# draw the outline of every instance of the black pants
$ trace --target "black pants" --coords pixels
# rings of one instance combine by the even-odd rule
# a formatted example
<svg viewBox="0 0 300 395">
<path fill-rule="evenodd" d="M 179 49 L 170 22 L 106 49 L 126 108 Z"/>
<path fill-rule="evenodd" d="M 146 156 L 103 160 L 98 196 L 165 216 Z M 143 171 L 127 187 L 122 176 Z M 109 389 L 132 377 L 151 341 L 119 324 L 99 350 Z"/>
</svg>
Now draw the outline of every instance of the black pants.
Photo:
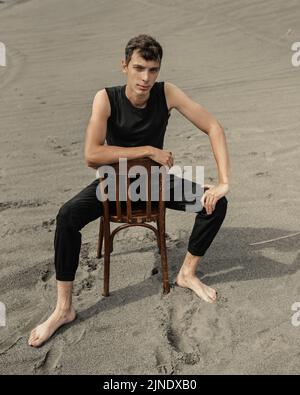
<svg viewBox="0 0 300 395">
<path fill-rule="evenodd" d="M 62 281 L 73 281 L 79 262 L 79 258 L 81 246 L 81 235 L 80 231 L 84 226 L 102 216 L 102 203 L 97 199 L 96 190 L 100 182 L 96 179 L 61 207 L 56 218 L 56 228 L 54 241 L 55 253 L 55 261 L 56 279 Z M 170 200 L 166 202 L 166 208 L 183 211 L 196 212 L 196 216 L 192 232 L 189 239 L 188 250 L 192 255 L 199 256 L 203 256 L 209 247 L 221 226 L 226 214 L 227 208 L 227 199 L 224 197 L 218 200 L 214 211 L 209 216 L 206 212 L 205 208 L 198 204 L 191 202 L 191 196 L 184 192 L 182 199 L 178 201 L 178 195 L 174 199 L 174 191 L 182 188 L 195 192 L 198 185 L 190 181 L 182 185 L 182 179 L 173 175 L 167 185 L 170 190 Z"/>
</svg>

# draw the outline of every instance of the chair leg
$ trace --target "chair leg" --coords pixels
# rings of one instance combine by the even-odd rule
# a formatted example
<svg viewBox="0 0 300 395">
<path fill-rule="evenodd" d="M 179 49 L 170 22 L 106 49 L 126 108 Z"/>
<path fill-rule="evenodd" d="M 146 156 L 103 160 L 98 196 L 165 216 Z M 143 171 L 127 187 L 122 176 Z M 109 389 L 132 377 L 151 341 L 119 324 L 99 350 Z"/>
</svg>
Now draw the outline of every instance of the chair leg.
<svg viewBox="0 0 300 395">
<path fill-rule="evenodd" d="M 168 294 L 170 292 L 170 288 L 168 274 L 167 252 L 166 247 L 165 226 L 165 225 L 164 221 L 165 220 L 161 219 L 158 221 L 162 221 L 159 224 L 159 236 L 160 246 L 161 262 L 162 266 L 163 286 L 163 290 L 164 294 Z"/>
<path fill-rule="evenodd" d="M 103 237 L 103 216 L 101 216 L 100 219 L 100 225 L 98 241 L 97 252 L 97 257 L 99 260 L 102 256 L 101 251 L 102 253 Z"/>
<path fill-rule="evenodd" d="M 109 297 L 109 287 L 110 267 L 110 249 L 111 251 L 110 244 L 111 244 L 110 239 L 110 228 L 109 223 L 104 225 L 104 283 L 102 295 L 105 297 Z"/>
<path fill-rule="evenodd" d="M 106 252 L 104 254 L 104 285 L 102 294 L 104 297 L 108 297 L 109 295 L 109 281 L 110 263 L 110 254 Z"/>
<path fill-rule="evenodd" d="M 160 254 L 161 254 L 160 241 L 159 224 L 159 220 L 157 220 L 157 227 L 158 233 L 157 242 L 159 253 Z"/>
</svg>

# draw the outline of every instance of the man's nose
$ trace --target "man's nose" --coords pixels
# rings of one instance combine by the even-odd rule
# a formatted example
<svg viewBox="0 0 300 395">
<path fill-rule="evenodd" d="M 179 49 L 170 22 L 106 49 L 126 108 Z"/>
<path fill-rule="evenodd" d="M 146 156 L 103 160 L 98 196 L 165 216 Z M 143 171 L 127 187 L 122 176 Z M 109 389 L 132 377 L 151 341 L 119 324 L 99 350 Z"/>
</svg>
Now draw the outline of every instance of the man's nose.
<svg viewBox="0 0 300 395">
<path fill-rule="evenodd" d="M 147 71 L 145 72 L 144 72 L 142 77 L 143 81 L 149 81 L 149 72 Z"/>
</svg>

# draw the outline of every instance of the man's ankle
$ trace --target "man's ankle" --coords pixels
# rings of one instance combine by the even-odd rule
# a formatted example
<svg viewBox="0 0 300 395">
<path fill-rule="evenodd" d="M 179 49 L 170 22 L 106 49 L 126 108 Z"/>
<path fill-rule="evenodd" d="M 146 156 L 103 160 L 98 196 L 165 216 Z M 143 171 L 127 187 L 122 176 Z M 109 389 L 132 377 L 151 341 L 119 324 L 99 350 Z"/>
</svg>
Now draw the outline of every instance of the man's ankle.
<svg viewBox="0 0 300 395">
<path fill-rule="evenodd" d="M 178 274 L 180 275 L 178 276 L 183 276 L 181 277 L 187 278 L 191 277 L 195 275 L 195 271 L 191 268 L 185 267 L 181 267 L 181 268 Z"/>
<path fill-rule="evenodd" d="M 55 309 L 55 312 L 59 314 L 66 314 L 71 312 L 72 310 L 72 305 L 57 305 Z"/>
</svg>

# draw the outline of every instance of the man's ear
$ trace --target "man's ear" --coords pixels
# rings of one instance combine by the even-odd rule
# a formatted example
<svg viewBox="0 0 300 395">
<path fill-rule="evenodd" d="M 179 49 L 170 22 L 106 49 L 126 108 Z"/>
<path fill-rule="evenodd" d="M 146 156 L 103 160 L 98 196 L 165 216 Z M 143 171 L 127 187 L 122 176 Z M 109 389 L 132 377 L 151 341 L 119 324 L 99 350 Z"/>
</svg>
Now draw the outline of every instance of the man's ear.
<svg viewBox="0 0 300 395">
<path fill-rule="evenodd" d="M 127 67 L 125 59 L 123 59 L 122 58 L 121 63 L 122 72 L 126 74 L 127 72 Z"/>
</svg>

